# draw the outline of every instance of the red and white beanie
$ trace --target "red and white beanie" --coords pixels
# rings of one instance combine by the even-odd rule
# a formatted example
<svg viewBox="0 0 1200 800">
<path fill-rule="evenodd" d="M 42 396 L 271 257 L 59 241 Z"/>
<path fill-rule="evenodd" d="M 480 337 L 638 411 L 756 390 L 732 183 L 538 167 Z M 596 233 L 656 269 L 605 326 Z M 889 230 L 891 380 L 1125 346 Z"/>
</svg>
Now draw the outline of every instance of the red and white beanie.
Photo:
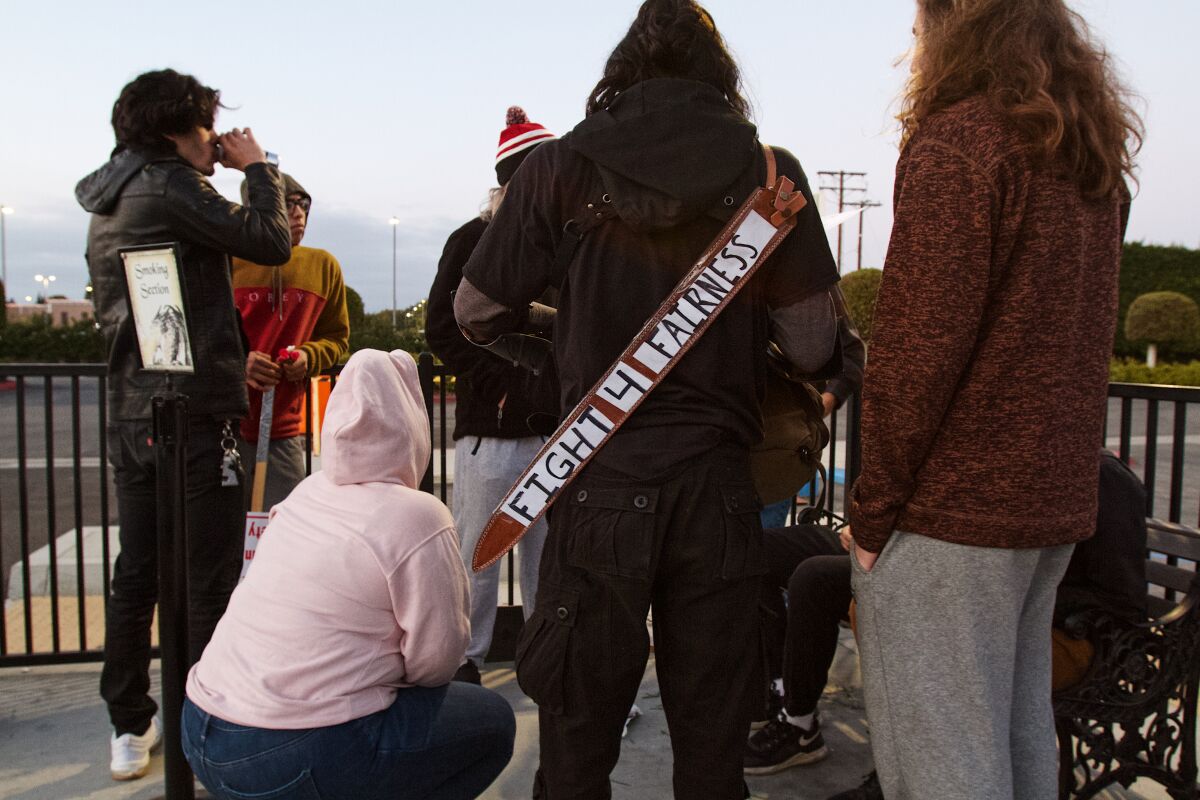
<svg viewBox="0 0 1200 800">
<path fill-rule="evenodd" d="M 507 183 L 526 156 L 537 146 L 545 142 L 557 139 L 555 135 L 539 124 L 530 122 L 524 110 L 518 106 L 508 108 L 506 119 L 506 127 L 501 131 L 495 165 L 498 180 L 501 187 Z"/>
</svg>

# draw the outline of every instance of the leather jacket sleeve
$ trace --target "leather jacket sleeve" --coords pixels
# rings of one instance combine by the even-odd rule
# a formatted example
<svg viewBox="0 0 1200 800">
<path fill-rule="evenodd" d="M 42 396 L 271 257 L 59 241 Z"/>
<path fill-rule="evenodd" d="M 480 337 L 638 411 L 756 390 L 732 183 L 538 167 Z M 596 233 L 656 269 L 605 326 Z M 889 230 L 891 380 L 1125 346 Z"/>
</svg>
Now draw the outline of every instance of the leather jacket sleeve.
<svg viewBox="0 0 1200 800">
<path fill-rule="evenodd" d="M 247 166 L 246 175 L 249 193 L 249 205 L 243 206 L 231 203 L 218 193 L 200 173 L 192 169 L 177 169 L 171 175 L 166 186 L 166 205 L 172 228 L 181 239 L 200 243 L 211 248 L 263 265 L 280 266 L 291 258 L 290 232 L 284 204 L 282 180 L 277 167 L 261 163 Z"/>
</svg>

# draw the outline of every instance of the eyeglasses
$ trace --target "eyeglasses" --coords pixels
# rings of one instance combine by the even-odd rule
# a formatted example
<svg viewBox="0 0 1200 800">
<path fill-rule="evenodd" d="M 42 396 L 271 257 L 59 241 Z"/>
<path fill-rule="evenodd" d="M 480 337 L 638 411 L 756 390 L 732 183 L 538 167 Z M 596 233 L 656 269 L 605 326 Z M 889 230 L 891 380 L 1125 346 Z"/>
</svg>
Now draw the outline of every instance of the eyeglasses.
<svg viewBox="0 0 1200 800">
<path fill-rule="evenodd" d="M 297 207 L 301 208 L 305 213 L 308 213 L 311 207 L 311 199 L 305 197 L 293 198 L 290 197 L 285 199 L 286 210 L 289 212 Z"/>
</svg>

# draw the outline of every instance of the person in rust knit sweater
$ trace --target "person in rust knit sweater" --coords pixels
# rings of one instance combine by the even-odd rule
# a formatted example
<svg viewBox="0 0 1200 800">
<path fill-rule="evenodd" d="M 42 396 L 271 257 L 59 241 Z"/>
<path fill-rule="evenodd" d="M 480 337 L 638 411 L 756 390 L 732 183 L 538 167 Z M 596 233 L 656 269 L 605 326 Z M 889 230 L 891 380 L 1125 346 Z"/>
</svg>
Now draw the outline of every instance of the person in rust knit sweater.
<svg viewBox="0 0 1200 800">
<path fill-rule="evenodd" d="M 234 297 L 250 347 L 246 365 L 250 412 L 241 424 L 240 450 L 248 475 L 255 459 L 264 390 L 275 387 L 264 511 L 281 502 L 306 475 L 302 417 L 307 379 L 338 363 L 349 349 L 349 325 L 344 282 L 339 263 L 328 251 L 299 245 L 305 233 L 312 200 L 308 192 L 292 177 L 283 173 L 285 197 L 292 242 L 292 258 L 280 268 L 269 268 L 236 258 L 231 261 Z M 294 360 L 280 361 L 278 351 L 293 346 L 299 355 Z"/>
<path fill-rule="evenodd" d="M 1125 182 L 1140 140 L 1141 124 L 1084 21 L 1061 0 L 918 0 L 914 60 L 901 118 L 904 136 L 894 193 L 895 222 L 878 300 L 864 390 L 862 434 L 863 471 L 854 488 L 850 513 L 865 695 L 879 780 L 888 799 L 1054 798 L 1056 759 L 1050 700 L 1050 632 L 1054 593 L 1076 543 L 1094 529 L 1109 359 L 1116 325 L 1118 272 L 1130 197 Z"/>
</svg>

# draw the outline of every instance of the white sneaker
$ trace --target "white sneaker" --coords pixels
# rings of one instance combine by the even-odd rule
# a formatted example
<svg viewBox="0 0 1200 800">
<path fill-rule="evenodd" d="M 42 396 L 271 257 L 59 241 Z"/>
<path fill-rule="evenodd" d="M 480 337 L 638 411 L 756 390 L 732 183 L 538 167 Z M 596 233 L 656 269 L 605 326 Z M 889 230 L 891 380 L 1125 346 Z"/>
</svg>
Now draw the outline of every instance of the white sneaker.
<svg viewBox="0 0 1200 800">
<path fill-rule="evenodd" d="M 149 728 L 141 735 L 129 733 L 120 736 L 112 735 L 110 744 L 111 750 L 110 772 L 113 779 L 118 781 L 131 780 L 143 777 L 149 769 L 150 753 L 162 744 L 162 727 L 156 716 L 151 721 Z"/>
</svg>

